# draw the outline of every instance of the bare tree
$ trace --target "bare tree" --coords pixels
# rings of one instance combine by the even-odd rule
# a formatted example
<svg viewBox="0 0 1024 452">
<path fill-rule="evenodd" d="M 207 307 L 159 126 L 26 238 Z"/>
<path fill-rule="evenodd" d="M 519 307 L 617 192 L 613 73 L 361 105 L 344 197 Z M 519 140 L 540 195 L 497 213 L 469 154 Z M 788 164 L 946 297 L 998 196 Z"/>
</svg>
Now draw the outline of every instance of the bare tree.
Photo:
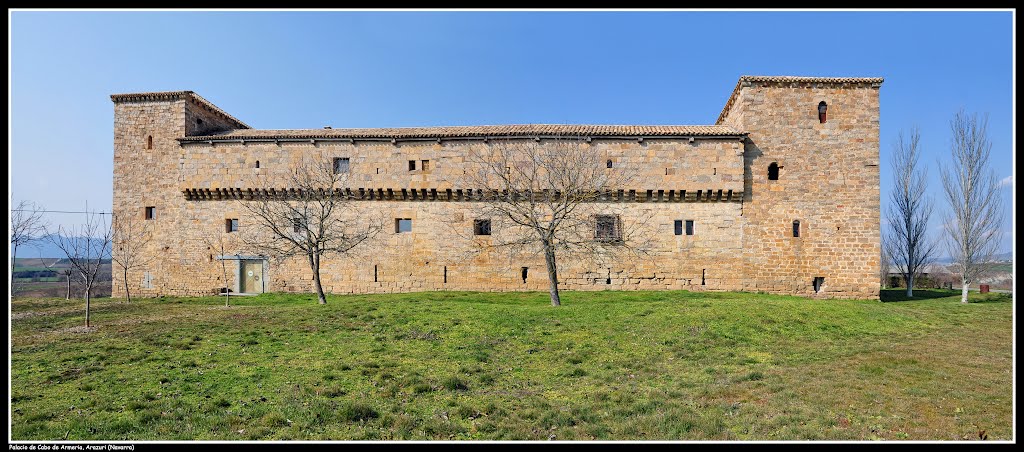
<svg viewBox="0 0 1024 452">
<path fill-rule="evenodd" d="M 937 249 L 936 242 L 928 237 L 927 228 L 934 204 L 927 195 L 927 170 L 918 168 L 921 152 L 919 131 L 915 126 L 907 138 L 901 130 L 893 149 L 891 160 L 894 186 L 890 195 L 887 234 L 883 242 L 887 253 L 897 271 L 901 273 L 906 284 L 906 296 L 912 298 L 915 280 L 919 277 L 923 268 L 934 260 Z"/>
<path fill-rule="evenodd" d="M 113 217 L 113 240 L 111 259 L 121 270 L 127 302 L 130 303 L 129 272 L 147 265 L 153 261 L 152 254 L 145 252 L 152 238 L 149 223 L 140 220 L 135 216 L 128 214 Z"/>
<path fill-rule="evenodd" d="M 230 307 L 230 294 L 231 290 L 228 281 L 229 281 L 227 263 L 227 250 L 233 248 L 235 244 L 233 240 L 230 239 L 223 234 L 213 236 L 217 239 L 213 239 L 208 236 L 204 240 L 209 249 L 219 252 L 218 260 L 222 271 L 222 275 L 224 283 L 223 291 L 225 298 L 225 307 Z"/>
<path fill-rule="evenodd" d="M 467 157 L 466 174 L 456 184 L 473 188 L 466 191 L 477 218 L 489 219 L 488 228 L 493 230 L 491 240 L 471 242 L 479 252 L 506 248 L 512 255 L 543 254 L 549 281 L 549 289 L 552 306 L 560 306 L 559 281 L 559 259 L 580 259 L 607 260 L 646 253 L 649 242 L 643 235 L 645 220 L 622 215 L 623 204 L 615 202 L 622 189 L 629 187 L 635 173 L 629 168 L 608 169 L 604 160 L 580 138 L 559 138 L 547 140 L 500 140 L 485 148 L 471 149 Z"/>
<path fill-rule="evenodd" d="M 1001 197 L 996 174 L 988 166 L 992 144 L 987 137 L 987 117 L 979 120 L 976 114 L 967 115 L 962 109 L 951 119 L 952 139 L 951 147 L 952 163 L 948 168 L 940 164 L 943 187 L 951 210 L 945 215 L 945 224 L 947 244 L 954 266 L 960 274 L 962 286 L 962 303 L 967 303 L 969 285 L 985 273 L 1000 244 L 1003 213 Z"/>
<path fill-rule="evenodd" d="M 87 213 L 85 223 L 79 227 L 66 229 L 59 226 L 56 234 L 51 234 L 50 239 L 66 256 L 75 272 L 79 275 L 85 286 L 86 314 L 86 327 L 90 327 L 90 308 L 92 291 L 104 261 L 110 257 L 112 237 L 112 230 L 109 224 L 98 213 Z"/>
<path fill-rule="evenodd" d="M 23 246 L 41 238 L 40 236 L 45 233 L 46 224 L 43 218 L 43 208 L 32 202 L 22 200 L 11 212 L 11 233 L 10 238 L 12 258 L 11 289 L 13 294 L 15 290 L 14 284 L 15 278 L 16 257 L 19 246 Z"/>
<path fill-rule="evenodd" d="M 245 245 L 259 252 L 281 259 L 298 256 L 305 258 L 311 270 L 319 304 L 327 304 L 322 286 L 320 272 L 322 258 L 331 255 L 345 256 L 383 230 L 383 220 L 369 214 L 359 215 L 353 205 L 355 196 L 347 187 L 348 173 L 347 159 L 343 164 L 324 155 L 314 157 L 306 157 L 289 169 L 287 175 L 280 180 L 263 177 L 258 178 L 259 188 L 238 201 L 256 223 L 254 230 L 243 235 Z"/>
</svg>

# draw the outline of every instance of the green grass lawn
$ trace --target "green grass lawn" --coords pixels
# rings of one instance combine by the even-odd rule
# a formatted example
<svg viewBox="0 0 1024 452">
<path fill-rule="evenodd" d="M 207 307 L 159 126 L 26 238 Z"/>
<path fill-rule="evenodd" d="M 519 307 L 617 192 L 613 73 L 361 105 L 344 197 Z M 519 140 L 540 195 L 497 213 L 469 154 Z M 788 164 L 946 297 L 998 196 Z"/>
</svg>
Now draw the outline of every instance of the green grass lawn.
<svg viewBox="0 0 1024 452">
<path fill-rule="evenodd" d="M 914 291 L 921 298 L 903 302 L 897 289 L 882 296 L 894 302 L 819 300 L 743 293 L 635 292 L 565 292 L 561 308 L 550 307 L 547 293 L 432 293 L 330 297 L 327 306 L 317 306 L 314 295 L 271 295 L 232 298 L 233 307 L 223 308 L 223 298 L 146 299 L 125 304 L 109 299 L 94 300 L 93 331 L 84 331 L 82 301 L 23 299 L 12 300 L 11 437 L 16 440 L 267 439 L 560 439 L 749 439 L 1012 439 L 1012 299 L 1006 294 L 970 294 L 975 303 L 960 305 L 958 292 Z"/>
</svg>

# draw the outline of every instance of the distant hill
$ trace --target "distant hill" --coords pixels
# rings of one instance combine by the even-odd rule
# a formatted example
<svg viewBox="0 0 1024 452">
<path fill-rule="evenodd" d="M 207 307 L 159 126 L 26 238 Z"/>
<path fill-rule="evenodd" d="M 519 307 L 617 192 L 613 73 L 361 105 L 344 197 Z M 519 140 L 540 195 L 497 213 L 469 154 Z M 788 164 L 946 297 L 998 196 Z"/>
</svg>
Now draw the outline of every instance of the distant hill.
<svg viewBox="0 0 1024 452">
<path fill-rule="evenodd" d="M 29 245 L 19 247 L 17 259 L 26 258 L 65 258 L 66 256 L 57 246 L 52 243 L 48 236 L 44 236 L 42 239 L 34 241 Z"/>
<path fill-rule="evenodd" d="M 1013 261 L 1013 252 L 1006 252 L 1004 253 L 1000 253 L 993 256 L 993 260 L 998 261 Z M 944 264 L 948 264 L 953 262 L 952 258 L 947 256 L 942 258 L 936 259 L 936 263 Z"/>
</svg>

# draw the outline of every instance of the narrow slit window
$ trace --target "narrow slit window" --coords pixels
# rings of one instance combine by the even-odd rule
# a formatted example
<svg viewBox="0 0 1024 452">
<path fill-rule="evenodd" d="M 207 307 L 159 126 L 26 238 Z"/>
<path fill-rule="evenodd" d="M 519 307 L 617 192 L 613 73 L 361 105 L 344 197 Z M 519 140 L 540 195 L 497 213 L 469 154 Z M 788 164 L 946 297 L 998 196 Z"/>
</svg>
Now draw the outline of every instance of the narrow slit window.
<svg viewBox="0 0 1024 452">
<path fill-rule="evenodd" d="M 148 135 L 146 141 L 146 149 L 153 149 L 153 137 L 152 135 Z"/>
<path fill-rule="evenodd" d="M 686 220 L 685 225 L 686 231 L 686 235 L 690 236 L 694 235 L 694 221 L 692 220 Z"/>
<path fill-rule="evenodd" d="M 677 235 L 682 235 L 683 233 L 683 221 L 681 220 L 675 220 L 674 223 L 674 234 Z"/>
<path fill-rule="evenodd" d="M 147 220 L 151 220 L 155 218 L 155 206 L 148 206 L 146 207 L 145 208 L 145 219 Z"/>
<path fill-rule="evenodd" d="M 776 162 L 772 162 L 768 168 L 768 180 L 779 180 L 779 166 Z"/>
<path fill-rule="evenodd" d="M 606 168 L 613 168 L 613 161 L 609 159 L 609 160 L 606 161 Z"/>
<path fill-rule="evenodd" d="M 258 159 L 255 163 L 255 168 L 260 168 L 260 162 Z"/>
<path fill-rule="evenodd" d="M 376 265 L 374 265 L 374 282 L 378 282 L 378 266 Z"/>
<path fill-rule="evenodd" d="M 800 237 L 800 221 L 798 220 L 794 220 L 792 224 L 792 231 L 793 237 L 797 237 L 796 238 Z"/>
<path fill-rule="evenodd" d="M 527 283 L 528 271 L 528 267 L 521 267 L 521 276 L 523 283 Z"/>
</svg>

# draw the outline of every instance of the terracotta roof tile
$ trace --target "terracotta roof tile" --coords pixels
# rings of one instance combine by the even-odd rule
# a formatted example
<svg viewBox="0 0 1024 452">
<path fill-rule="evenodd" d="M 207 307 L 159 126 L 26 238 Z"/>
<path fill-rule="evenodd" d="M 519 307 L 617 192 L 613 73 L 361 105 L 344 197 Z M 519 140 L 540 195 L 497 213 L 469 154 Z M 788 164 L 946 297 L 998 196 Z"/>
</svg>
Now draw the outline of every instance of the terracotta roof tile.
<svg viewBox="0 0 1024 452">
<path fill-rule="evenodd" d="M 190 141 L 291 138 L 311 139 L 320 138 L 395 138 L 400 139 L 417 138 L 488 137 L 523 136 L 644 136 L 648 137 L 663 136 L 721 136 L 738 137 L 746 134 L 728 126 L 720 125 L 601 125 L 550 124 L 522 124 L 516 125 L 455 126 L 437 127 L 330 129 L 311 129 L 265 130 L 251 129 L 233 130 L 213 135 L 185 137 L 180 141 Z"/>
</svg>

